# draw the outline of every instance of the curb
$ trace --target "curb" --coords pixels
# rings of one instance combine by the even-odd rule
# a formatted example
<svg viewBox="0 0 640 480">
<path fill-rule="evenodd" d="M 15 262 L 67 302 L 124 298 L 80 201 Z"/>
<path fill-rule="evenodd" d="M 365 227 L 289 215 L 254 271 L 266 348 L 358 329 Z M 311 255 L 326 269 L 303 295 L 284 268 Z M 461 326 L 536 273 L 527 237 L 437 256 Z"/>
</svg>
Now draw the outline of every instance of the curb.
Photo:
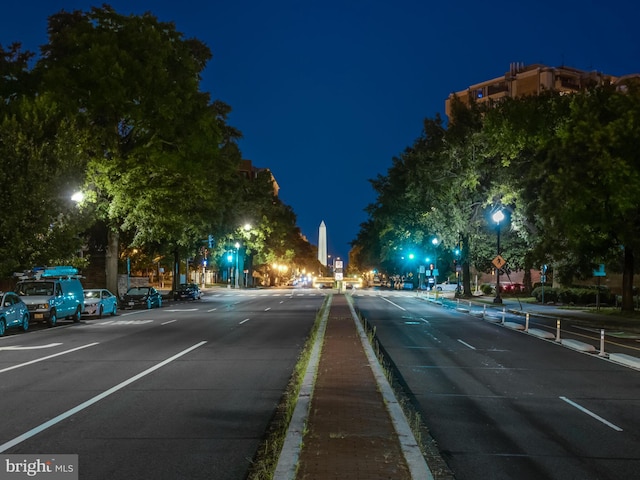
<svg viewBox="0 0 640 480">
<path fill-rule="evenodd" d="M 332 300 L 332 296 L 328 296 L 321 322 L 316 335 L 303 381 L 298 396 L 276 467 L 273 478 L 280 480 L 295 480 L 297 472 L 299 457 L 302 449 L 303 439 L 316 377 Z"/>
</svg>

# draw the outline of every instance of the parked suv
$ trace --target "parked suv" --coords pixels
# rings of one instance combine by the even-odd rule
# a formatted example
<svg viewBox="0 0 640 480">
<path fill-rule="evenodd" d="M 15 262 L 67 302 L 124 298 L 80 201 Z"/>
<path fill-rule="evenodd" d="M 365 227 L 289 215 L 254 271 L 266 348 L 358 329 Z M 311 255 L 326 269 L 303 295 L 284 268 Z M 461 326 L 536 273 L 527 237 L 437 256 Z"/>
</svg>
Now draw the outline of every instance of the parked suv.
<svg viewBox="0 0 640 480">
<path fill-rule="evenodd" d="M 49 268 L 37 269 L 19 275 L 21 279 L 17 284 L 15 290 L 23 301 L 28 307 L 32 322 L 47 322 L 49 326 L 55 326 L 59 318 L 68 318 L 79 323 L 84 306 L 84 291 L 77 274 L 77 269 L 70 267 L 47 267 Z"/>
</svg>

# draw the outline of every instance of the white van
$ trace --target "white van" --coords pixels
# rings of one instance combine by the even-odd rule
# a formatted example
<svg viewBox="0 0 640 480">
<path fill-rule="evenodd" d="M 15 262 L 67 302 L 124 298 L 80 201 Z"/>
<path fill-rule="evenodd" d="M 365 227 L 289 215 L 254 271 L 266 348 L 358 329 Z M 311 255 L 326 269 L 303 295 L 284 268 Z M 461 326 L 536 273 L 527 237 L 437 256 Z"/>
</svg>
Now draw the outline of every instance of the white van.
<svg viewBox="0 0 640 480">
<path fill-rule="evenodd" d="M 79 323 L 84 307 L 84 290 L 77 274 L 77 270 L 72 267 L 48 267 L 41 269 L 35 269 L 20 275 L 21 280 L 17 283 L 15 291 L 27 306 L 29 310 L 32 322 L 47 322 L 49 326 L 55 326 L 59 318 L 68 318 Z"/>
</svg>

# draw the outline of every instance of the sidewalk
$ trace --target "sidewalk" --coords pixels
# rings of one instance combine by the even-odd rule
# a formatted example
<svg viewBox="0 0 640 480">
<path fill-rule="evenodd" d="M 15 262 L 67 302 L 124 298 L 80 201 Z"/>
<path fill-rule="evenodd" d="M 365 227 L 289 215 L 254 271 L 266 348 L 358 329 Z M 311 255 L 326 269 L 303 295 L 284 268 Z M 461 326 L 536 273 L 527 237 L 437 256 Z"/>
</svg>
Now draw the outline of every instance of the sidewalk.
<svg viewBox="0 0 640 480">
<path fill-rule="evenodd" d="M 279 468 L 274 478 L 278 480 L 347 480 L 351 479 L 372 480 L 425 480 L 433 478 L 400 409 L 361 328 L 354 319 L 346 295 L 333 294 L 324 332 L 324 341 L 317 365 L 317 371 L 306 422 L 304 437 L 295 441 L 301 449 L 297 458 L 285 447 L 282 455 L 290 457 L 283 461 L 289 464 L 288 471 Z M 322 342 L 322 326 L 317 339 Z M 301 429 L 293 424 L 290 429 Z"/>
</svg>

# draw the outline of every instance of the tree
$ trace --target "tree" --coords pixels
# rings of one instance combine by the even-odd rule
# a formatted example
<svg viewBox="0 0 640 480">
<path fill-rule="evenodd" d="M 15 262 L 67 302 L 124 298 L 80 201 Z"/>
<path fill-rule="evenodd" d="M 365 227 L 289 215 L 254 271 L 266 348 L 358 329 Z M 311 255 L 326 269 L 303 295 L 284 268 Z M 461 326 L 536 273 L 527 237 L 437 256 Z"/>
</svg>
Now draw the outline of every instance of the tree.
<svg viewBox="0 0 640 480">
<path fill-rule="evenodd" d="M 87 142 L 86 132 L 78 128 L 73 119 L 66 116 L 49 96 L 44 95 L 34 98 L 20 95 L 3 104 L 0 116 L 0 156 L 3 160 L 3 167 L 0 173 L 0 203 L 3 207 L 3 213 L 0 219 L 0 275 L 4 277 L 14 271 L 29 269 L 37 265 L 72 264 L 83 266 L 78 254 L 84 242 L 80 234 L 85 230 L 88 219 L 87 212 L 79 210 L 71 199 L 71 195 L 83 184 L 86 158 L 77 154 Z"/>
<path fill-rule="evenodd" d="M 115 291 L 120 231 L 134 231 L 132 245 L 141 245 L 147 242 L 170 243 L 177 258 L 180 247 L 191 247 L 196 239 L 206 237 L 225 210 L 224 184 L 237 168 L 237 158 L 222 154 L 224 113 L 216 103 L 211 105 L 208 94 L 198 91 L 201 73 L 211 56 L 209 49 L 198 40 L 183 38 L 173 24 L 160 22 L 149 13 L 139 16 L 122 16 L 106 5 L 86 12 L 61 12 L 49 17 L 49 43 L 42 48 L 43 56 L 35 68 L 42 81 L 42 89 L 50 92 L 90 131 L 95 142 L 89 164 L 86 187 L 98 205 L 97 210 L 108 225 L 110 237 L 107 247 L 107 287 Z M 187 202 L 189 208 L 180 208 Z"/>
<path fill-rule="evenodd" d="M 487 111 L 483 119 L 483 135 L 490 154 L 498 159 L 504 168 L 503 182 L 509 185 L 509 200 L 512 206 L 511 224 L 521 242 L 517 245 L 510 245 L 510 251 L 519 251 L 520 266 L 525 272 L 525 284 L 531 284 L 530 270 L 543 264 L 553 263 L 552 253 L 556 250 L 562 240 L 547 234 L 547 220 L 540 207 L 540 202 L 545 200 L 540 194 L 541 189 L 547 181 L 547 171 L 543 164 L 548 146 L 554 139 L 557 131 L 568 119 L 570 97 L 553 92 L 544 92 L 539 95 L 504 99 Z"/>
<path fill-rule="evenodd" d="M 234 205 L 225 224 L 232 227 L 217 239 L 213 255 L 220 263 L 221 268 L 225 263 L 225 254 L 238 240 L 243 246 L 252 268 L 261 272 L 264 276 L 268 275 L 273 263 L 286 264 L 291 265 L 294 270 L 318 271 L 317 253 L 303 236 L 297 224 L 297 218 L 292 208 L 281 201 L 274 192 L 274 180 L 269 170 L 263 168 L 252 178 L 236 177 L 237 186 L 233 191 L 242 192 L 235 197 Z M 245 230 L 244 225 L 249 225 L 249 229 Z"/>
<path fill-rule="evenodd" d="M 539 207 L 547 221 L 547 236 L 564 240 L 554 252 L 557 258 L 571 252 L 573 274 L 582 277 L 589 277 L 595 264 L 622 257 L 623 286 L 622 295 L 622 311 L 633 311 L 633 276 L 635 268 L 635 252 L 640 251 L 640 155 L 636 147 L 640 142 L 640 83 L 629 82 L 624 89 L 614 86 L 600 87 L 574 95 L 571 99 L 571 109 L 567 120 L 558 131 L 555 139 L 549 146 L 542 168 L 546 171 L 546 181 L 541 186 Z"/>
</svg>

